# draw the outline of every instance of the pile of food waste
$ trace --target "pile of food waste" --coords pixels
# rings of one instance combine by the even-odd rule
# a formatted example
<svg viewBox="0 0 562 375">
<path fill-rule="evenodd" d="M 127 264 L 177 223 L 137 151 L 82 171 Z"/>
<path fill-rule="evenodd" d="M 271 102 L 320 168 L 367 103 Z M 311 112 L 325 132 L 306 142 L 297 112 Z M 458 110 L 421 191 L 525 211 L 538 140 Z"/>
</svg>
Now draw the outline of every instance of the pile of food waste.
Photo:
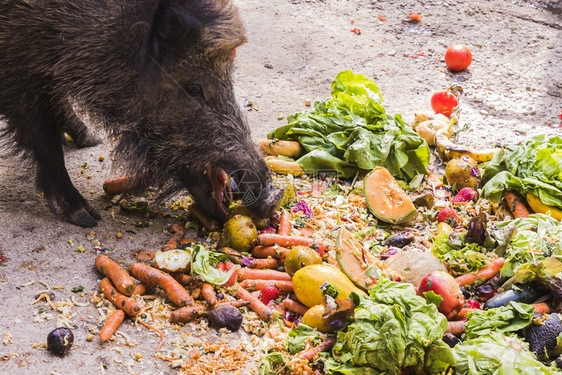
<svg viewBox="0 0 562 375">
<path fill-rule="evenodd" d="M 410 126 L 399 116 L 386 115 L 377 86 L 365 77 L 348 71 L 340 73 L 332 83 L 332 97 L 316 103 L 313 111 L 296 114 L 259 144 L 274 175 L 274 182 L 286 191 L 273 219 L 258 219 L 239 202 L 231 203 L 227 220 L 220 230 L 204 221 L 197 232 L 192 223 L 203 218 L 196 214 L 172 227 L 173 236 L 161 251 L 151 252 L 145 261 L 121 266 L 102 253 L 96 260 L 96 267 L 105 277 L 100 284 L 103 300 L 113 303 L 100 334 L 101 343 L 110 341 L 125 317 L 161 333 L 163 327 L 179 330 L 185 325 L 199 324 L 232 336 L 241 328 L 254 336 L 255 351 L 222 347 L 195 353 L 190 345 L 156 349 L 156 356 L 189 374 L 213 371 L 234 371 L 253 361 L 259 374 L 562 374 L 562 325 L 560 307 L 562 299 L 562 148 L 562 138 L 536 136 L 519 145 L 485 150 L 464 147 L 452 141 L 457 121 L 454 114 L 417 114 Z M 430 165 L 433 149 L 443 163 L 441 168 Z"/>
</svg>

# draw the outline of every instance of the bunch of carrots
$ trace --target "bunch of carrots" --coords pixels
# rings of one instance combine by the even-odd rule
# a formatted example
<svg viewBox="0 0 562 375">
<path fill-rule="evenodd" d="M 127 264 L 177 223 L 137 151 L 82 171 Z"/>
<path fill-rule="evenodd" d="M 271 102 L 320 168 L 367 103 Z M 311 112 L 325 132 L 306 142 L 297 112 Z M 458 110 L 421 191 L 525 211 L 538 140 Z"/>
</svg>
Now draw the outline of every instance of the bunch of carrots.
<svg viewBox="0 0 562 375">
<path fill-rule="evenodd" d="M 289 211 L 281 210 L 278 233 L 263 233 L 258 235 L 257 244 L 252 251 L 252 259 L 248 266 L 236 269 L 230 280 L 225 284 L 216 286 L 206 282 L 200 277 L 181 273 L 169 274 L 143 263 L 134 263 L 129 266 L 128 271 L 102 253 L 96 258 L 95 265 L 99 272 L 106 277 L 100 282 L 100 289 L 103 294 L 116 308 L 106 319 L 105 324 L 100 333 L 100 341 L 103 343 L 109 340 L 127 316 L 136 317 L 141 313 L 142 309 L 136 298 L 155 286 L 161 288 L 172 303 L 179 307 L 171 313 L 170 321 L 177 323 L 185 323 L 204 316 L 209 310 L 221 304 L 228 303 L 236 307 L 249 306 L 262 320 L 271 321 L 278 314 L 283 317 L 287 311 L 303 316 L 309 308 L 299 302 L 293 292 L 293 286 L 290 275 L 285 272 L 273 269 L 283 264 L 292 246 L 302 245 L 314 247 L 322 256 L 327 249 L 326 245 L 309 237 L 291 235 L 292 225 Z M 161 251 L 166 251 L 180 248 L 193 240 L 185 238 L 185 227 L 175 223 L 171 230 L 173 234 Z M 261 291 L 267 287 L 275 287 L 284 298 L 277 300 L 283 302 L 266 304 L 260 299 Z M 217 298 L 216 287 L 236 298 L 231 301 L 222 301 Z M 294 324 L 284 319 L 285 324 L 292 328 Z M 234 267 L 232 263 L 218 266 Z M 163 335 L 156 329 L 144 323 L 148 327 Z"/>
</svg>

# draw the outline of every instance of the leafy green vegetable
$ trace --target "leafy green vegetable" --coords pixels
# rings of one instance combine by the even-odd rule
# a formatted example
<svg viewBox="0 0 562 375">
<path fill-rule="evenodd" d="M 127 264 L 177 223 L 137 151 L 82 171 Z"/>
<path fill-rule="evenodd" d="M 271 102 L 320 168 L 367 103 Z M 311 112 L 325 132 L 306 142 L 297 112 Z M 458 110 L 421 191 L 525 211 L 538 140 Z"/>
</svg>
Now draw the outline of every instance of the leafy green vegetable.
<svg viewBox="0 0 562 375">
<path fill-rule="evenodd" d="M 455 362 L 451 349 L 441 340 L 447 328 L 447 321 L 444 315 L 439 313 L 435 305 L 429 304 L 421 297 L 417 296 L 413 285 L 381 279 L 371 289 L 368 296 L 360 296 L 352 292 L 350 297 L 356 305 L 355 315 L 342 330 L 338 331 L 336 343 L 332 351 L 333 358 L 324 358 L 325 370 L 332 374 L 351 374 L 355 375 L 374 374 L 397 375 L 405 368 L 411 366 L 417 371 L 427 371 L 427 373 L 436 374 L 444 371 Z"/>
<path fill-rule="evenodd" d="M 493 332 L 499 332 L 503 333 L 510 332 L 515 332 L 525 327 L 530 324 L 534 313 L 534 307 L 530 305 L 511 301 L 508 305 L 492 309 L 485 311 L 481 310 L 477 310 L 471 315 L 469 320 L 466 325 L 465 339 L 471 339 L 488 335 Z"/>
<path fill-rule="evenodd" d="M 513 277 L 516 267 L 533 262 L 538 262 L 552 255 L 562 255 L 562 225 L 555 219 L 543 214 L 533 214 L 526 218 L 520 218 L 510 221 L 506 221 L 498 224 L 499 231 L 511 225 L 515 227 L 515 232 L 511 238 L 510 242 L 505 250 L 504 256 L 506 260 L 501 272 L 503 277 Z"/>
<path fill-rule="evenodd" d="M 487 255 L 487 249 L 475 243 L 470 243 L 459 246 L 456 244 L 452 244 L 449 239 L 449 233 L 443 232 L 434 237 L 432 251 L 433 255 L 442 261 L 445 262 L 452 271 L 459 275 L 471 272 L 476 272 L 485 266 L 491 259 L 491 257 Z M 461 237 L 461 243 L 463 242 Z"/>
<path fill-rule="evenodd" d="M 285 358 L 282 353 L 278 352 L 272 352 L 264 357 L 258 364 L 258 375 L 270 375 L 279 374 L 280 372 L 279 368 L 285 367 L 287 362 Z"/>
<path fill-rule="evenodd" d="M 227 282 L 236 269 L 234 268 L 226 272 L 216 268 L 218 263 L 228 260 L 228 255 L 222 253 L 210 252 L 204 246 L 196 244 L 191 247 L 192 261 L 191 268 L 191 272 L 202 277 L 207 282 L 216 285 L 221 285 Z"/>
<path fill-rule="evenodd" d="M 524 264 L 518 267 L 514 275 L 502 285 L 501 289 L 509 289 L 514 283 L 521 284 L 530 283 L 535 281 L 541 284 L 550 290 L 557 300 L 562 300 L 562 262 L 558 261 L 555 257 L 549 257 L 537 263 L 532 263 Z"/>
<path fill-rule="evenodd" d="M 314 111 L 297 113 L 288 117 L 288 124 L 271 131 L 267 137 L 285 140 L 298 140 L 307 153 L 296 161 L 306 170 L 325 170 L 336 171 L 346 178 L 352 177 L 359 169 L 370 170 L 377 166 L 385 166 L 394 177 L 410 182 L 417 174 L 428 174 L 426 167 L 430 159 L 430 152 L 427 144 L 410 126 L 405 124 L 400 115 L 392 116 L 386 114 L 382 104 L 383 100 L 377 85 L 361 74 L 355 74 L 348 70 L 339 73 L 332 83 L 332 97 L 316 102 Z"/>
<path fill-rule="evenodd" d="M 289 332 L 287 339 L 283 343 L 285 349 L 291 354 L 295 354 L 303 350 L 306 346 L 306 342 L 309 341 L 314 345 L 319 344 L 322 340 L 319 332 L 311 327 L 302 323 L 300 323 L 296 328 Z"/>
<path fill-rule="evenodd" d="M 456 365 L 454 365 L 455 375 L 549 375 L 562 374 L 558 371 L 548 367 L 537 360 L 533 353 L 528 350 L 528 344 L 515 337 L 502 335 L 501 333 L 494 332 L 489 335 L 468 340 L 463 343 L 456 346 L 453 351 L 456 359 Z"/>
<path fill-rule="evenodd" d="M 439 295 L 435 293 L 436 292 L 429 290 L 431 291 L 425 292 L 423 294 L 425 299 L 427 303 L 431 303 L 435 305 L 438 309 L 439 307 L 443 301 L 443 298 Z"/>
<path fill-rule="evenodd" d="M 504 190 L 514 190 L 524 194 L 531 192 L 540 199 L 544 205 L 562 208 L 562 138 L 558 137 L 547 138 L 545 134 L 534 137 L 518 146 L 509 146 L 495 154 L 493 159 L 484 167 L 483 180 L 487 181 L 482 190 L 482 196 L 496 202 L 500 200 Z"/>
</svg>

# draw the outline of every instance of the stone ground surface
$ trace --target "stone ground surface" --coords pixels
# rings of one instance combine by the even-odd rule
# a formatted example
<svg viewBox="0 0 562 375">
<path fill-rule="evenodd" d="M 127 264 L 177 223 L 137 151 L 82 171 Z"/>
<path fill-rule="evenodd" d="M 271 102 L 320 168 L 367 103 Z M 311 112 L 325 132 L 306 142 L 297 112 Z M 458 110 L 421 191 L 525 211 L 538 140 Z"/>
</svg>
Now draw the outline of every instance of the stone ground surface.
<svg viewBox="0 0 562 375">
<path fill-rule="evenodd" d="M 387 112 L 402 114 L 408 122 L 416 111 L 429 110 L 431 93 L 454 84 L 463 86 L 460 123 L 470 125 L 470 130 L 458 136 L 459 143 L 477 146 L 487 146 L 517 142 L 537 133 L 561 134 L 560 121 L 562 82 L 561 8 L 553 2 L 499 1 L 364 1 L 236 0 L 248 29 L 248 43 L 237 50 L 236 90 L 240 104 L 253 103 L 247 114 L 255 138 L 262 138 L 270 130 L 285 123 L 286 115 L 307 109 L 305 99 L 318 100 L 329 95 L 331 81 L 339 71 L 348 69 L 366 75 L 377 83 L 383 95 Z M 54 290 L 56 300 L 70 299 L 72 288 L 81 285 L 87 293 L 97 289 L 100 277 L 93 267 L 96 240 L 124 265 L 133 262 L 135 252 L 142 249 L 157 251 L 170 237 L 163 231 L 174 219 L 158 215 L 148 228 L 136 228 L 137 217 L 104 209 L 110 200 L 103 195 L 102 182 L 120 171 L 110 161 L 112 144 L 109 140 L 102 145 L 87 149 L 66 149 L 66 163 L 75 184 L 102 214 L 104 220 L 93 230 L 76 227 L 52 215 L 34 189 L 32 169 L 21 156 L 3 156 L 0 160 L 0 334 L 4 341 L 0 348 L 0 374 L 72 374 L 101 373 L 100 365 L 105 362 L 108 374 L 123 374 L 129 371 L 115 360 L 131 361 L 133 353 L 141 353 L 144 359 L 131 367 L 134 374 L 173 374 L 167 363 L 152 357 L 159 338 L 126 322 L 121 329 L 139 345 L 133 348 L 124 347 L 122 356 L 110 345 L 100 346 L 97 339 L 86 341 L 88 324 L 99 325 L 97 311 L 92 307 L 73 307 L 75 344 L 70 354 L 62 359 L 51 356 L 46 350 L 32 348 L 33 344 L 46 341 L 47 334 L 55 327 L 56 319 L 34 324 L 39 304 L 31 305 L 38 292 L 49 286 L 63 286 Z M 474 56 L 472 66 L 464 72 L 453 74 L 446 69 L 443 56 L 447 47 L 459 43 L 469 46 Z M 412 10 L 423 17 L 420 23 L 410 23 L 408 15 Z M 76 301 L 86 302 L 88 298 L 75 295 Z M 360 35 L 350 32 L 354 26 L 362 31 Z M 89 166 L 85 173 L 79 173 L 86 162 Z M 117 240 L 117 231 L 126 235 Z M 85 252 L 73 251 L 82 245 Z"/>
</svg>

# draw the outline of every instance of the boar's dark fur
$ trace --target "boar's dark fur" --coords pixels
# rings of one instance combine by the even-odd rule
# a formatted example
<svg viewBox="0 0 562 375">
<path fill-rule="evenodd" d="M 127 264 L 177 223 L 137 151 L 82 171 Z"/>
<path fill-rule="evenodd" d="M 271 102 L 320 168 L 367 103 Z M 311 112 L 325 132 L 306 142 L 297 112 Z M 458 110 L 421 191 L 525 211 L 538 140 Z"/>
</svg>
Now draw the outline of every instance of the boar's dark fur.
<svg viewBox="0 0 562 375">
<path fill-rule="evenodd" d="M 36 165 L 36 183 L 54 212 L 63 211 L 72 223 L 84 226 L 95 226 L 100 216 L 74 187 L 65 168 L 62 145 L 66 131 L 80 147 L 99 142 L 73 112 L 74 102 L 114 135 L 120 135 L 117 153 L 129 161 L 129 171 L 143 173 L 146 185 L 167 186 L 170 192 L 186 187 L 193 196 L 199 209 L 216 218 L 225 219 L 223 198 L 224 171 L 234 179 L 245 202 L 258 216 L 265 217 L 272 213 L 281 193 L 273 187 L 267 166 L 252 141 L 247 123 L 234 97 L 231 76 L 235 48 L 245 42 L 245 31 L 235 7 L 227 0 L 5 0 L 0 3 L 0 117 L 6 123 L 4 134 L 17 152 L 28 152 Z"/>
</svg>

